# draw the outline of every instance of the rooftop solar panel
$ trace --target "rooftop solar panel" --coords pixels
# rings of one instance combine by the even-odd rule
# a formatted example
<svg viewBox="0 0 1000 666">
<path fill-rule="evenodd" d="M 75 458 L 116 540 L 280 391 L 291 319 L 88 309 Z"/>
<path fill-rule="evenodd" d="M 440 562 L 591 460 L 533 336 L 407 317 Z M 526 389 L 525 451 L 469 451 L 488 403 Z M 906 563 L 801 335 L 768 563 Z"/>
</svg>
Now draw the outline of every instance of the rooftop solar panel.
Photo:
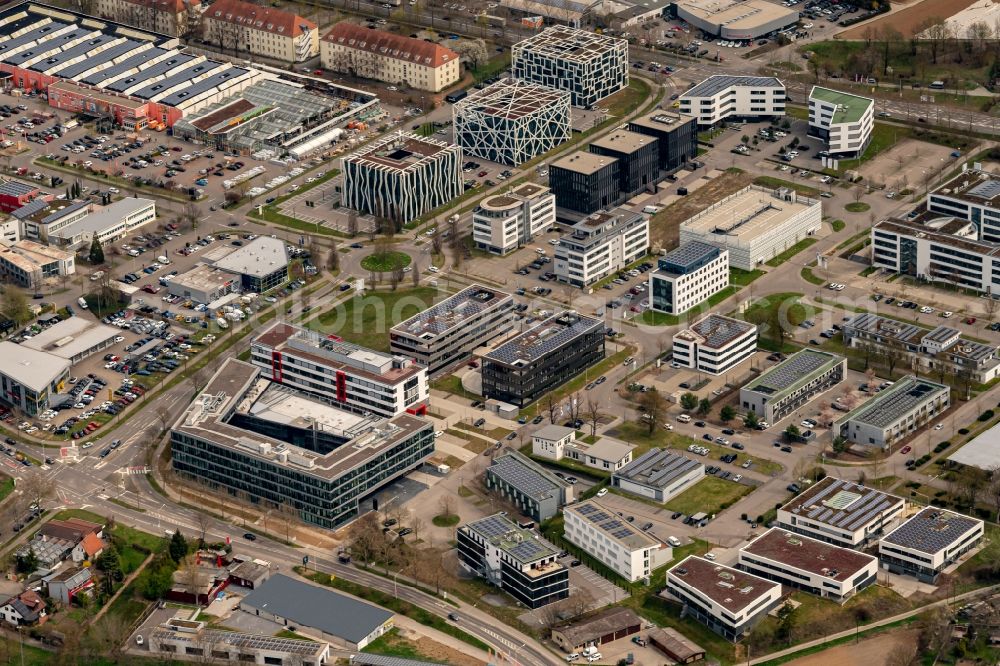
<svg viewBox="0 0 1000 666">
<path fill-rule="evenodd" d="M 710 77 L 686 92 L 685 97 L 710 97 L 733 86 L 748 87 L 762 87 L 785 88 L 777 78 L 771 77 L 737 76 L 716 75 Z"/>
<path fill-rule="evenodd" d="M 485 356 L 484 360 L 510 365 L 534 361 L 562 348 L 577 338 L 599 329 L 603 329 L 603 322 L 574 313 L 564 312 L 556 314 L 527 331 L 500 345 Z"/>
<path fill-rule="evenodd" d="M 104 82 L 109 81 L 130 71 L 144 64 L 164 55 L 169 52 L 163 49 L 154 47 L 146 49 L 139 53 L 128 57 L 117 63 L 83 78 L 82 82 L 87 84 L 100 86 Z"/>
<path fill-rule="evenodd" d="M 117 92 L 124 92 L 131 89 L 144 82 L 148 82 L 190 62 L 195 58 L 184 54 L 176 53 L 170 57 L 146 67 L 140 67 L 139 71 L 131 74 L 110 84 L 105 88 Z M 144 89 L 148 86 L 143 86 L 139 89 Z"/>
<path fill-rule="evenodd" d="M 531 467 L 517 455 L 509 454 L 495 459 L 493 463 L 488 469 L 488 473 L 497 476 L 527 496 L 539 499 L 550 497 L 559 494 L 560 486 L 544 475 Z"/>
<path fill-rule="evenodd" d="M 982 521 L 952 512 L 934 508 L 926 508 L 905 522 L 883 539 L 883 541 L 931 554 L 935 554 L 951 545 L 975 528 L 982 525 Z"/>
<path fill-rule="evenodd" d="M 1000 195 L 1000 180 L 990 179 L 970 189 L 966 194 L 987 199 L 991 199 L 999 195 Z"/>
<path fill-rule="evenodd" d="M 70 43 L 93 33 L 93 30 L 75 29 L 62 34 L 54 35 L 48 35 L 35 46 L 16 54 L 8 56 L 5 61 L 14 65 L 21 65 L 53 50 L 63 48 Z"/>
<path fill-rule="evenodd" d="M 81 57 L 85 60 L 90 60 L 90 54 L 99 48 L 117 39 L 108 35 L 101 34 L 91 39 L 87 39 L 83 42 L 61 52 L 53 55 L 32 65 L 29 69 L 42 72 L 48 72 L 64 65 L 69 61 Z M 61 68 L 58 73 L 61 78 L 66 76 Z M 98 58 L 101 53 L 95 53 L 93 57 Z"/>
</svg>

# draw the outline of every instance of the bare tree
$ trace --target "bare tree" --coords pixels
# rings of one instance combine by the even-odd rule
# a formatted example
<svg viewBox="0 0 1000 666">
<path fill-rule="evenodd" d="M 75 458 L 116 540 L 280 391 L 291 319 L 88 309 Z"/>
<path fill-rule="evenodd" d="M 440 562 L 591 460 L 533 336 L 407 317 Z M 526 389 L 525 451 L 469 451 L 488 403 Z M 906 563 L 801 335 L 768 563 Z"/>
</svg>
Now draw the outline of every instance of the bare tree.
<svg viewBox="0 0 1000 666">
<path fill-rule="evenodd" d="M 374 512 L 368 512 L 357 519 L 351 526 L 348 534 L 350 541 L 350 551 L 353 556 L 360 559 L 366 565 L 375 559 L 381 548 L 381 542 L 385 541 L 385 536 L 378 521 L 378 515 Z"/>
<path fill-rule="evenodd" d="M 348 209 L 346 223 L 348 235 L 352 237 L 356 236 L 358 232 L 358 214 L 356 210 L 352 209 Z"/>
<path fill-rule="evenodd" d="M 455 507 L 455 497 L 449 494 L 442 494 L 438 504 L 442 516 L 447 519 L 454 515 Z"/>
<path fill-rule="evenodd" d="M 116 664 L 122 657 L 129 635 L 129 626 L 121 613 L 106 613 L 100 620 L 93 625 L 87 633 L 88 643 L 88 651 L 95 659 L 104 658 Z"/>
<path fill-rule="evenodd" d="M 211 518 L 209 514 L 204 511 L 198 511 L 196 514 L 196 519 L 199 532 L 199 538 L 200 544 L 205 544 L 206 536 L 208 530 L 211 525 Z"/>
<path fill-rule="evenodd" d="M 158 405 L 155 412 L 161 426 L 161 432 L 166 431 L 170 421 L 170 409 L 165 405 Z"/>
<path fill-rule="evenodd" d="M 554 394 L 551 391 L 546 397 L 545 406 L 548 412 L 550 424 L 555 424 L 556 416 L 556 412 L 559 407 L 559 403 Z"/>
<path fill-rule="evenodd" d="M 600 409 L 600 405 L 592 396 L 588 396 L 586 406 L 586 413 L 587 419 L 591 426 L 591 436 L 596 436 L 596 432 L 600 419 L 601 414 Z"/>
<path fill-rule="evenodd" d="M 654 431 L 656 426 L 661 420 L 667 406 L 664 398 L 655 387 L 648 390 L 648 392 L 641 394 L 640 405 L 643 406 L 647 420 L 648 430 L 651 435 Z"/>
</svg>

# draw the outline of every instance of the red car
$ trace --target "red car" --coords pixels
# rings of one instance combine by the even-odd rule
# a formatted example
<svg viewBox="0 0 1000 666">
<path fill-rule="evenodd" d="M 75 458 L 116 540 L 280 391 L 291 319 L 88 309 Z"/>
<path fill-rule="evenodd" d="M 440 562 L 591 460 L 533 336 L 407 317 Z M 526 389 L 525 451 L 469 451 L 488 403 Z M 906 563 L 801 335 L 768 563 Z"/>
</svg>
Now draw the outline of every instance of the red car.
<svg viewBox="0 0 1000 666">
<path fill-rule="evenodd" d="M 484 177 L 488 175 L 488 172 L 484 170 L 478 173 L 478 177 Z"/>
<path fill-rule="evenodd" d="M 967 324 L 973 324 L 977 321 L 975 317 L 968 317 L 963 321 Z"/>
<path fill-rule="evenodd" d="M 903 447 L 900 451 L 901 454 L 905 454 L 909 453 L 912 449 L 912 447 L 908 445 Z"/>
</svg>

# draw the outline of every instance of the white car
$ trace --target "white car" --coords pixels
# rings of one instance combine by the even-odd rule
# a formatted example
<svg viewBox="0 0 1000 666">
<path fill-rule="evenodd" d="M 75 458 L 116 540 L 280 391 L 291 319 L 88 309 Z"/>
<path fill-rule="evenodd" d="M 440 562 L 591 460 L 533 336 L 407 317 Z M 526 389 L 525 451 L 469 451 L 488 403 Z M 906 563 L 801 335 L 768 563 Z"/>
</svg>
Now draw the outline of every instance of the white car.
<svg viewBox="0 0 1000 666">
<path fill-rule="evenodd" d="M 736 475 L 732 477 L 732 481 L 737 483 L 741 481 L 743 477 L 742 476 L 741 474 L 736 474 Z"/>
<path fill-rule="evenodd" d="M 108 189 L 109 193 L 113 194 L 117 194 L 121 191 L 117 188 L 113 187 L 109 187 Z"/>
<path fill-rule="evenodd" d="M 608 489 L 606 488 L 601 488 L 603 489 L 599 490 L 596 496 L 598 497 L 602 497 L 606 495 L 608 493 Z"/>
<path fill-rule="evenodd" d="M 939 423 L 934 426 L 934 430 L 940 430 L 944 427 L 943 424 L 944 423 Z"/>
<path fill-rule="evenodd" d="M 943 318 L 949 318 L 954 314 L 950 311 L 946 311 L 939 314 Z"/>
<path fill-rule="evenodd" d="M 711 552 L 704 554 L 704 558 L 710 560 L 714 561 L 716 559 L 716 555 Z"/>
<path fill-rule="evenodd" d="M 435 438 L 437 438 L 441 437 L 444 433 L 443 431 L 439 430 L 435 432 Z"/>
</svg>

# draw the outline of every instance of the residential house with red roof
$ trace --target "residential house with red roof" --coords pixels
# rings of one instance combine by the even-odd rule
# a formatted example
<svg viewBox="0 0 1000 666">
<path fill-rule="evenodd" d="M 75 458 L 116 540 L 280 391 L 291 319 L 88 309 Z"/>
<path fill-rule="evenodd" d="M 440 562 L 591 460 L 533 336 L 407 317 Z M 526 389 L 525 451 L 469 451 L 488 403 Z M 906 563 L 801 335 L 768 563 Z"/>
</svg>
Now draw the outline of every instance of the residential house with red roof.
<svg viewBox="0 0 1000 666">
<path fill-rule="evenodd" d="M 319 54 L 319 30 L 316 24 L 294 13 L 270 7 L 264 7 L 240 0 L 218 0 L 202 13 L 203 37 L 207 42 L 218 45 L 224 50 L 240 51 L 286 62 L 302 62 Z"/>
<path fill-rule="evenodd" d="M 47 604 L 38 593 L 31 589 L 27 589 L 10 598 L 0 606 L 0 618 L 13 626 L 27 626 L 44 623 L 47 618 L 46 608 Z"/>
<path fill-rule="evenodd" d="M 93 13 L 108 19 L 145 30 L 172 36 L 183 36 L 197 28 L 200 12 L 200 3 L 195 0 L 96 0 L 93 7 Z"/>
</svg>

